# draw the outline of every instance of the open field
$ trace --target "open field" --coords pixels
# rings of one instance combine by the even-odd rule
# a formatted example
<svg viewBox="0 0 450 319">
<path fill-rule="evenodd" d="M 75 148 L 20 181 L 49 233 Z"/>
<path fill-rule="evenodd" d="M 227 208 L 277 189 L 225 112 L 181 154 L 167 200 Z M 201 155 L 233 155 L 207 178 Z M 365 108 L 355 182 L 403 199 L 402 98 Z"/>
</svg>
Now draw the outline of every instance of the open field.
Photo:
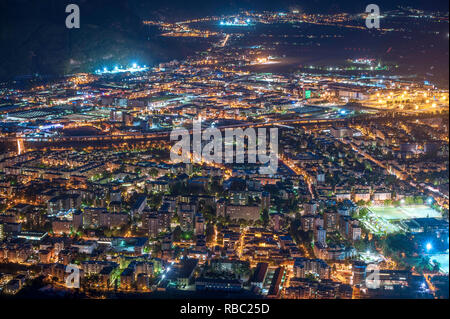
<svg viewBox="0 0 450 319">
<path fill-rule="evenodd" d="M 373 207 L 369 208 L 371 212 L 378 216 L 388 220 L 396 220 L 418 218 L 437 217 L 438 219 L 442 215 L 437 211 L 427 206 L 423 205 L 415 205 L 413 206 L 405 206 L 395 207 L 391 206 L 383 207 L 385 206 Z"/>
<path fill-rule="evenodd" d="M 437 211 L 425 205 L 413 205 L 409 206 L 402 206 L 398 207 L 390 206 L 381 206 L 369 207 L 369 212 L 365 217 L 360 220 L 367 229 L 374 234 L 379 235 L 385 235 L 406 230 L 397 222 L 400 220 L 404 220 L 416 218 L 440 218 L 441 214 Z"/>
</svg>

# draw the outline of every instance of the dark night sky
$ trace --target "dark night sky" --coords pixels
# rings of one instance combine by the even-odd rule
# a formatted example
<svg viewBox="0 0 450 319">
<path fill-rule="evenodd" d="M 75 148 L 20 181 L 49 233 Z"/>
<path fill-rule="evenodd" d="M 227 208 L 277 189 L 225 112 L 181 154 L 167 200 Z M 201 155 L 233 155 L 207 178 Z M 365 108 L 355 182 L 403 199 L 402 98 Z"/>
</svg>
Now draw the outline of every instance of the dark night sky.
<svg viewBox="0 0 450 319">
<path fill-rule="evenodd" d="M 166 48 L 160 44 L 142 41 L 146 31 L 140 22 L 143 18 L 160 18 L 172 20 L 215 14 L 231 14 L 240 9 L 269 10 L 287 10 L 295 8 L 309 13 L 320 12 L 326 13 L 341 12 L 363 12 L 367 4 L 374 3 L 378 4 L 382 11 L 392 9 L 400 5 L 448 12 L 448 1 L 410 0 L 372 0 L 362 1 L 340 0 L 312 0 L 308 1 L 280 0 L 189 0 L 167 0 L 161 1 L 141 0 L 17 0 L 0 0 L 0 80 L 20 75 L 39 73 L 55 74 L 68 71 L 67 61 L 73 57 L 83 61 L 101 59 L 100 52 L 108 52 L 120 56 L 120 54 L 137 56 L 151 49 L 156 60 L 166 54 Z M 68 31 L 63 24 L 66 17 L 65 6 L 71 3 L 80 5 L 82 29 Z"/>
</svg>

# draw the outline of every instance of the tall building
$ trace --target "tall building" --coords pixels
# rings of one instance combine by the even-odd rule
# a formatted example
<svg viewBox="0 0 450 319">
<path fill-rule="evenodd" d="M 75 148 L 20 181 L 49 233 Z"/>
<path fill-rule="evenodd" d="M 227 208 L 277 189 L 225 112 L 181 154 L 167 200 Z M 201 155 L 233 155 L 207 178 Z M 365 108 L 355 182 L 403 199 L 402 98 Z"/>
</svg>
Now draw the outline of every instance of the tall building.
<svg viewBox="0 0 450 319">
<path fill-rule="evenodd" d="M 338 215 L 336 212 L 332 211 L 326 211 L 328 212 L 324 212 L 324 228 L 329 231 L 332 231 L 337 229 L 338 221 Z"/>
<path fill-rule="evenodd" d="M 168 211 L 161 211 L 161 209 L 158 213 L 158 215 L 159 227 L 160 231 L 165 231 L 170 228 L 171 219 L 172 217 L 172 213 Z"/>
<path fill-rule="evenodd" d="M 260 218 L 260 207 L 258 206 L 253 206 L 231 205 L 227 205 L 226 208 L 226 215 L 231 216 L 229 217 L 233 220 L 238 220 L 240 219 L 256 221 Z"/>
<path fill-rule="evenodd" d="M 320 243 L 321 244 L 326 247 L 326 237 L 327 231 L 321 227 L 319 226 L 318 226 L 315 231 L 315 233 L 316 241 Z"/>
<path fill-rule="evenodd" d="M 219 199 L 216 204 L 216 215 L 219 216 L 225 217 L 226 213 L 226 200 L 222 198 L 223 199 Z"/>
<path fill-rule="evenodd" d="M 295 258 L 293 271 L 296 278 L 305 278 L 308 274 L 313 273 L 318 275 L 322 279 L 330 279 L 331 275 L 331 268 L 324 260 L 320 259 L 311 259 L 303 257 L 299 258 Z"/>
<path fill-rule="evenodd" d="M 178 208 L 178 214 L 180 221 L 180 225 L 183 231 L 187 231 L 192 230 L 192 229 L 194 225 L 194 218 L 196 211 L 195 205 L 185 204 L 180 204 Z"/>
<path fill-rule="evenodd" d="M 138 216 L 139 215 L 143 212 L 147 205 L 147 196 L 145 195 L 140 195 L 136 200 L 132 207 L 130 211 L 131 215 L 131 218 L 134 218 L 134 216 Z"/>
<path fill-rule="evenodd" d="M 314 230 L 314 225 L 315 219 L 314 215 L 305 215 L 301 217 L 301 220 L 302 230 L 305 232 L 312 230 Z"/>
<path fill-rule="evenodd" d="M 148 235 L 151 237 L 155 237 L 159 234 L 160 230 L 160 223 L 157 214 L 152 214 L 147 217 L 148 219 Z"/>
<path fill-rule="evenodd" d="M 201 213 L 197 213 L 195 217 L 195 235 L 203 235 L 204 231 L 204 219 L 202 214 Z"/>
<path fill-rule="evenodd" d="M 262 192 L 261 199 L 261 208 L 262 210 L 271 208 L 270 207 L 270 193 L 268 192 Z"/>
<path fill-rule="evenodd" d="M 113 109 L 110 112 L 110 121 L 115 122 L 121 122 L 123 120 L 122 113 L 123 112 Z"/>
<path fill-rule="evenodd" d="M 317 213 L 318 203 L 314 201 L 309 201 L 311 202 L 305 203 L 303 205 L 303 215 L 313 215 Z"/>
</svg>

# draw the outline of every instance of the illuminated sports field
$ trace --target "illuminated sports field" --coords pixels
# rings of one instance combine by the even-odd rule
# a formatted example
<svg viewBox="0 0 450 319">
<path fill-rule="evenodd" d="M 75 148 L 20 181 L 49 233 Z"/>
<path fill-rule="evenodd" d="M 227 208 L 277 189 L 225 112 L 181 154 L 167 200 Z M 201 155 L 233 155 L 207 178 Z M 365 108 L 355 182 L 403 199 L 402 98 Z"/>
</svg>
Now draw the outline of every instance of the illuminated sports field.
<svg viewBox="0 0 450 319">
<path fill-rule="evenodd" d="M 437 211 L 427 206 L 423 205 L 415 205 L 413 206 L 406 206 L 396 207 L 392 206 L 382 207 L 384 206 L 376 207 L 370 207 L 369 209 L 375 214 L 380 217 L 382 217 L 387 220 L 397 220 L 417 218 L 437 217 L 438 219 L 442 215 Z"/>
<path fill-rule="evenodd" d="M 440 271 L 444 273 L 449 273 L 449 254 L 447 250 L 447 253 L 443 254 L 439 254 L 429 255 L 430 259 L 430 261 L 433 265 L 433 261 L 436 260 L 440 265 Z"/>
</svg>

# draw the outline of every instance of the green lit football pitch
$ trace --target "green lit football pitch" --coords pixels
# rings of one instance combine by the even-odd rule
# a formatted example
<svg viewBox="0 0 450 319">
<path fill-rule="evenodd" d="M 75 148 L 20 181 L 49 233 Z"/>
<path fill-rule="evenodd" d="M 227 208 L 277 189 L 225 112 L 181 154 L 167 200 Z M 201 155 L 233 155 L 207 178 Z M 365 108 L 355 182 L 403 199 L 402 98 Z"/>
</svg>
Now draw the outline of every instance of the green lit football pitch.
<svg viewBox="0 0 450 319">
<path fill-rule="evenodd" d="M 387 220 L 399 220 L 417 218 L 437 217 L 438 219 L 442 215 L 437 211 L 427 206 L 423 205 L 415 205 L 413 206 L 405 206 L 395 207 L 391 206 L 387 207 L 382 206 L 376 207 L 370 207 L 369 210 L 376 215 L 383 218 Z"/>
</svg>

